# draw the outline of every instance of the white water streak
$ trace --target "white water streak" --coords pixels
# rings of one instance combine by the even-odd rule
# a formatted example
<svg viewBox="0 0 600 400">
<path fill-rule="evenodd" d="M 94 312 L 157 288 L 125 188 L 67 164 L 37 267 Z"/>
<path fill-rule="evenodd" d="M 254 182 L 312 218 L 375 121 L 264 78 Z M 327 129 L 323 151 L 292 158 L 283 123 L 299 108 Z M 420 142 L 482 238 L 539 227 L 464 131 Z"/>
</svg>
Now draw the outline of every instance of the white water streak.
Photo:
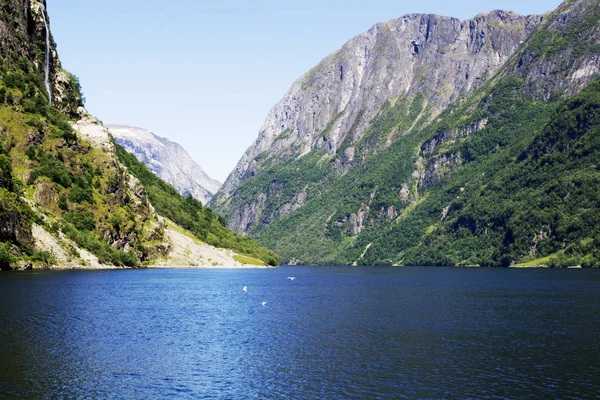
<svg viewBox="0 0 600 400">
<path fill-rule="evenodd" d="M 45 14 L 44 10 L 41 10 L 42 19 L 44 23 L 45 29 L 46 48 L 45 49 L 45 85 L 49 98 L 50 105 L 52 103 L 52 92 L 50 82 L 50 33 L 48 25 Z"/>
</svg>

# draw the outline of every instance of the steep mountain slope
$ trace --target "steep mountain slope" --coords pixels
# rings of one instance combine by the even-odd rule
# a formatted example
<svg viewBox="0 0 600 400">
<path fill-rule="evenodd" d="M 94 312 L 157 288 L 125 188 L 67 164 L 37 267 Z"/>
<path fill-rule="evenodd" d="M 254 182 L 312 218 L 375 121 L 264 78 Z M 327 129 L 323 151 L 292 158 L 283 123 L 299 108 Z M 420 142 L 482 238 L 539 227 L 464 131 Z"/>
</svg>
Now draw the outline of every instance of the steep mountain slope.
<svg viewBox="0 0 600 400">
<path fill-rule="evenodd" d="M 269 113 L 256 141 L 246 153 L 224 185 L 215 204 L 226 202 L 233 189 L 242 181 L 263 168 L 266 154 L 277 163 L 311 151 L 322 150 L 334 155 L 344 149 L 351 160 L 356 152 L 355 147 L 384 104 L 389 101 L 407 103 L 418 94 L 426 99 L 420 103 L 410 121 L 393 134 L 402 135 L 416 123 L 424 123 L 462 95 L 471 92 L 479 87 L 501 67 L 541 21 L 541 16 L 524 17 L 509 12 L 495 11 L 467 21 L 433 15 L 410 15 L 378 25 L 351 40 L 340 50 L 332 54 L 294 83 L 286 95 Z"/>
<path fill-rule="evenodd" d="M 117 143 L 134 155 L 161 179 L 174 186 L 180 194 L 185 195 L 190 194 L 205 205 L 220 188 L 221 184 L 208 176 L 204 170 L 199 166 L 179 144 L 158 136 L 142 128 L 119 125 L 106 125 Z"/>
<path fill-rule="evenodd" d="M 414 40 L 409 67 L 380 69 L 377 90 L 363 94 L 365 83 L 349 97 L 360 106 L 335 110 L 326 126 L 319 126 L 307 141 L 297 140 L 292 127 L 273 139 L 269 122 L 282 111 L 310 109 L 313 98 L 323 98 L 308 85 L 292 86 L 293 99 L 286 98 L 273 109 L 256 143 L 249 149 L 212 203 L 230 219 L 231 228 L 251 234 L 281 253 L 285 262 L 357 264 L 476 265 L 507 265 L 519 262 L 561 264 L 584 263 L 597 266 L 600 262 L 593 250 L 597 233 L 590 214 L 598 214 L 595 135 L 595 83 L 579 95 L 597 76 L 599 68 L 598 28 L 599 4 L 597 0 L 568 1 L 544 17 L 522 17 L 499 11 L 451 26 L 474 26 L 467 49 L 474 49 L 473 43 L 485 43 L 478 51 L 463 55 L 475 65 L 484 57 L 486 68 L 466 75 L 464 64 L 453 59 L 458 50 L 450 52 L 436 42 L 453 36 L 441 35 L 444 18 L 434 17 L 435 24 L 419 25 L 419 32 L 432 32 L 421 39 L 402 36 L 402 47 Z M 416 86 L 414 71 L 428 46 L 436 56 L 419 70 L 429 78 Z M 324 65 L 346 66 L 330 57 L 298 82 L 311 78 Z M 561 147 L 538 148 L 536 157 L 530 156 L 538 143 L 562 143 Z M 389 90 L 408 76 L 411 80 L 400 93 Z M 327 104 L 335 104 L 336 93 L 345 93 L 338 88 L 325 96 Z M 383 23 L 358 38 L 371 37 L 382 29 Z M 303 132 L 307 117 L 292 121 Z M 410 16 L 396 21 L 394 27 L 414 18 Z M 576 121 L 561 128 L 560 120 Z M 371 100 L 376 110 L 362 106 Z M 347 113 L 354 115 L 349 122 L 342 120 Z M 429 15 L 416 20 L 433 21 Z M 290 106 L 301 98 L 303 105 Z M 456 39 L 455 49 L 465 41 Z M 290 139 L 290 145 L 278 143 Z"/>
<path fill-rule="evenodd" d="M 225 240 L 237 245 L 239 255 L 230 250 L 218 250 L 200 242 L 199 238 L 158 214 L 150 201 L 147 190 L 118 159 L 116 146 L 106 128 L 83 108 L 79 84 L 74 76 L 61 69 L 49 28 L 49 23 L 44 2 L 36 0 L 15 0 L 1 4 L 0 25 L 3 39 L 0 43 L 0 269 L 60 266 L 65 267 L 136 266 L 168 261 L 174 253 L 177 261 L 192 264 L 226 263 L 231 266 L 249 263 L 276 263 L 276 256 L 249 239 L 242 238 L 226 230 L 213 212 L 193 202 L 186 212 L 187 219 L 200 222 L 195 234 L 225 245 Z M 180 257 L 187 252 L 196 256 L 204 251 L 219 255 L 213 261 Z M 265 254 L 265 260 L 252 259 L 241 255 Z M 161 205 L 180 200 L 168 198 L 162 198 Z M 245 244 L 240 247 L 234 240 Z"/>
<path fill-rule="evenodd" d="M 465 94 L 471 93 L 478 88 L 501 67 L 541 21 L 541 16 L 523 17 L 509 12 L 495 11 L 466 21 L 432 15 L 410 15 L 374 26 L 371 30 L 354 38 L 294 83 L 286 95 L 269 113 L 256 141 L 244 155 L 212 203 L 229 218 L 229 227 L 239 232 L 247 233 L 255 229 L 262 219 L 273 219 L 275 215 L 266 215 L 260 204 L 262 197 L 249 206 L 239 202 L 233 192 L 244 181 L 268 168 L 307 153 L 322 151 L 330 156 L 339 155 L 336 167 L 343 171 L 357 158 L 362 158 L 374 150 L 387 147 L 396 138 L 427 123 L 449 104 Z M 401 119 L 385 138 L 369 138 L 368 129 L 384 108 Z"/>
</svg>

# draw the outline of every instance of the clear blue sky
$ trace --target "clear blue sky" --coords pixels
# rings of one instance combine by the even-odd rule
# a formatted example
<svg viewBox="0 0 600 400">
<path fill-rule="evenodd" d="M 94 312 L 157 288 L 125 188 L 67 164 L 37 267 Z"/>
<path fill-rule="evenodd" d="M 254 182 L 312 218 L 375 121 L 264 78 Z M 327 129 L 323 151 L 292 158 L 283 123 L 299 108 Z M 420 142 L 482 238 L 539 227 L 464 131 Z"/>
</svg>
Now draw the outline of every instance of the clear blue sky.
<svg viewBox="0 0 600 400">
<path fill-rule="evenodd" d="M 406 1 L 390 0 L 300 0 L 294 1 L 250 0 L 91 0 L 79 1 L 47 0 L 52 30 L 64 68 L 79 76 L 90 112 L 104 122 L 140 126 L 183 145 L 209 174 L 223 182 L 243 153 L 254 140 L 268 111 L 283 95 L 294 80 L 354 36 L 369 29 L 375 23 L 397 18 L 408 13 L 432 13 L 465 19 L 493 9 L 507 9 L 523 14 L 544 13 L 557 7 L 561 1 L 505 0 Z"/>
</svg>

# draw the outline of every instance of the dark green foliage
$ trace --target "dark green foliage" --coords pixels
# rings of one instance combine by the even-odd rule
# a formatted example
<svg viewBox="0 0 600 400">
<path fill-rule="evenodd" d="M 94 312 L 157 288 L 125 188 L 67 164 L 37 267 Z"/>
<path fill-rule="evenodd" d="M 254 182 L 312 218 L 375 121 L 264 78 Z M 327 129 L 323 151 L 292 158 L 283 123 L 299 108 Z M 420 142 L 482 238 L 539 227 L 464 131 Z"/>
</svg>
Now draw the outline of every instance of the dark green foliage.
<svg viewBox="0 0 600 400">
<path fill-rule="evenodd" d="M 69 194 L 69 201 L 77 203 L 81 203 L 86 202 L 92 204 L 94 203 L 93 190 L 93 186 L 92 184 L 95 171 L 89 163 L 84 163 L 81 170 L 77 175 L 73 177 L 73 186 Z M 57 157 L 61 159 L 61 153 L 58 153 Z"/>
<path fill-rule="evenodd" d="M 46 116 L 48 120 L 52 125 L 52 131 L 53 135 L 57 137 L 62 137 L 69 144 L 75 144 L 77 141 L 77 137 L 75 132 L 69 124 L 68 119 L 54 107 L 48 107 Z"/>
<path fill-rule="evenodd" d="M 23 74 L 17 73 L 7 73 L 3 78 L 5 84 L 7 88 L 14 89 L 19 89 L 24 92 L 26 89 L 26 84 L 25 77 Z"/>
<path fill-rule="evenodd" d="M 24 101 L 23 104 L 24 111 L 27 113 L 45 115 L 47 111 L 46 109 L 47 105 L 47 101 L 45 97 L 41 95 L 36 95 L 35 97 L 29 98 Z"/>
<path fill-rule="evenodd" d="M 72 225 L 63 226 L 63 231 L 69 239 L 73 240 L 77 245 L 91 252 L 96 255 L 101 263 L 109 265 L 135 267 L 139 265 L 139 260 L 134 252 L 125 252 L 114 249 L 96 233 L 93 232 L 81 231 Z"/>
<path fill-rule="evenodd" d="M 22 201 L 19 194 L 20 190 L 20 184 L 17 178 L 13 177 L 12 168 L 12 159 L 0 141 L 0 225 L 8 225 L 16 226 L 16 229 L 8 229 L 4 226 L 0 230 L 0 269 L 9 269 L 10 265 L 18 260 L 13 254 L 12 249 L 13 245 L 18 251 L 29 253 L 31 249 L 30 232 L 31 222 L 36 220 L 31 209 L 26 203 Z"/>
<path fill-rule="evenodd" d="M 0 150 L 0 188 L 4 188 L 10 191 L 14 191 L 15 187 L 13 178 L 12 173 L 12 160 L 7 154 L 3 154 Z"/>
<path fill-rule="evenodd" d="M 79 186 L 74 186 L 69 194 L 69 201 L 76 203 L 81 203 L 85 202 L 92 203 L 94 202 L 93 196 L 93 192 L 91 187 L 87 187 L 83 188 Z"/>
<path fill-rule="evenodd" d="M 29 72 L 29 60 L 25 57 L 20 57 L 18 62 L 18 66 L 21 71 L 26 74 Z"/>
<path fill-rule="evenodd" d="M 113 227 L 114 230 L 119 231 L 123 223 L 123 221 L 121 217 L 119 215 L 115 214 L 116 215 L 112 215 L 109 220 L 109 224 Z"/>
<path fill-rule="evenodd" d="M 32 146 L 34 145 L 27 147 L 26 153 L 27 157 L 31 160 L 37 161 L 38 160 L 37 155 L 37 151 L 36 146 Z"/>
<path fill-rule="evenodd" d="M 57 265 L 57 262 L 58 263 L 54 254 L 50 252 L 46 251 L 35 251 L 29 258 L 30 261 L 38 262 L 46 266 L 50 266 Z"/>
<path fill-rule="evenodd" d="M 224 227 L 223 221 L 211 209 L 203 207 L 201 203 L 190 196 L 184 197 L 178 193 L 175 189 L 154 175 L 148 168 L 120 146 L 117 145 L 117 152 L 120 160 L 142 183 L 146 189 L 150 201 L 159 213 L 191 232 L 199 238 L 209 244 L 218 247 L 231 249 L 239 253 L 251 256 L 262 260 L 269 265 L 279 265 L 279 257 L 273 252 L 262 247 L 253 240 L 233 233 Z"/>
<path fill-rule="evenodd" d="M 61 210 L 65 210 L 65 211 L 69 209 L 66 196 L 63 194 L 61 194 L 59 198 L 59 200 L 58 205 Z"/>
<path fill-rule="evenodd" d="M 16 261 L 16 257 L 13 255 L 9 244 L 7 243 L 0 242 L 0 270 L 5 270 L 10 269 L 10 265 L 14 263 Z"/>
<path fill-rule="evenodd" d="M 73 182 L 73 175 L 65 166 L 65 165 L 49 153 L 44 153 L 40 152 L 38 155 L 40 162 L 38 167 L 37 167 L 30 173 L 29 184 L 33 184 L 38 177 L 45 176 L 49 178 L 54 182 L 59 184 L 66 188 L 70 187 Z"/>
<path fill-rule="evenodd" d="M 65 220 L 73 224 L 75 228 L 81 231 L 93 231 L 96 226 L 96 222 L 92 213 L 88 211 L 80 211 L 76 212 L 72 212 L 65 215 Z"/>
<path fill-rule="evenodd" d="M 29 118 L 26 122 L 25 121 L 26 125 L 36 128 L 39 134 L 44 132 L 44 125 L 42 121 L 39 118 L 35 117 L 31 117 L 33 118 Z"/>
<path fill-rule="evenodd" d="M 83 95 L 81 86 L 78 77 L 72 74 L 67 72 L 69 80 L 65 88 L 66 92 L 62 102 L 62 106 L 70 113 L 72 117 L 76 115 L 76 111 L 79 106 L 83 106 L 85 102 L 85 98 Z"/>
</svg>

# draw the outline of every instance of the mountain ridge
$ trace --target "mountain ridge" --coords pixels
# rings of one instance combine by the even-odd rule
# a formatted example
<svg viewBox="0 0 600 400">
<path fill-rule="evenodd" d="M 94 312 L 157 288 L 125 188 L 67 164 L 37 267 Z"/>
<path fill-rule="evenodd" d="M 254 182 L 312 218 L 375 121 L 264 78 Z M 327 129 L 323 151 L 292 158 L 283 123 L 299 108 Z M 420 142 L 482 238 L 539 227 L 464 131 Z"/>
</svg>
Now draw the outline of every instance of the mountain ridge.
<svg viewBox="0 0 600 400">
<path fill-rule="evenodd" d="M 544 16 L 520 17 L 508 12 L 491 12 L 489 18 L 462 21 L 469 26 L 478 27 L 469 38 L 469 49 L 476 49 L 482 67 L 477 84 L 468 90 L 464 84 L 473 78 L 457 60 L 458 54 L 448 53 L 441 45 L 457 38 L 454 19 L 417 16 L 416 30 L 429 40 L 428 46 L 405 35 L 400 46 L 388 48 L 388 56 L 401 48 L 410 68 L 420 65 L 417 59 L 427 54 L 427 46 L 440 57 L 424 75 L 449 76 L 445 84 L 432 85 L 430 80 L 404 87 L 405 93 L 387 91 L 385 83 L 406 76 L 405 69 L 393 68 L 391 73 L 382 70 L 379 91 L 381 108 L 344 110 L 347 120 L 335 107 L 303 143 L 293 128 L 274 134 L 273 128 L 264 129 L 210 204 L 229 218 L 229 227 L 258 239 L 282 254 L 284 262 L 320 264 L 473 265 L 551 264 L 555 266 L 600 264 L 600 258 L 587 243 L 594 243 L 595 229 L 584 222 L 590 210 L 600 210 L 595 198 L 581 191 L 571 193 L 580 204 L 587 204 L 587 211 L 565 199 L 542 202 L 548 195 L 536 190 L 525 196 L 540 159 L 528 157 L 534 142 L 561 135 L 555 131 L 559 118 L 581 118 L 586 114 L 569 112 L 571 97 L 593 109 L 600 50 L 598 46 L 600 3 L 596 0 L 568 1 Z M 285 122 L 276 129 L 286 128 L 285 106 L 305 102 L 287 110 L 292 113 L 309 108 L 315 93 L 309 82 L 344 79 L 319 73 L 324 65 L 338 72 L 347 71 L 337 51 L 297 81 L 266 118 L 266 128 L 273 120 Z M 586 156 L 573 164 L 573 171 L 563 171 L 556 163 L 547 168 L 555 173 L 536 173 L 543 178 L 535 187 L 554 193 L 553 175 L 567 182 L 584 181 L 594 188 L 594 175 L 584 171 L 594 166 L 594 113 L 590 113 L 590 131 L 578 132 L 566 148 L 584 147 Z M 524 188 L 501 182 L 513 173 Z M 582 227 L 569 235 L 569 221 L 580 221 Z M 291 121 L 301 133 L 306 121 L 302 118 Z M 375 25 L 370 34 L 380 31 L 387 23 Z M 559 155 L 552 151 L 545 156 L 556 161 Z M 337 99 L 340 93 L 333 93 L 325 99 Z M 284 119 L 272 118 L 282 110 Z M 384 56 L 401 66 L 403 61 Z M 442 69 L 439 61 L 449 59 Z M 447 39 L 435 35 L 447 32 Z M 459 74 L 458 81 L 449 73 Z"/>
<path fill-rule="evenodd" d="M 431 105 L 430 113 L 434 115 L 465 91 L 470 91 L 483 83 L 485 76 L 494 74 L 541 21 L 543 16 L 521 16 L 514 13 L 497 10 L 465 21 L 431 14 L 411 14 L 373 26 L 370 30 L 355 37 L 293 83 L 290 89 L 269 113 L 255 143 L 249 148 L 223 186 L 216 201 L 223 202 L 237 183 L 260 168 L 260 163 L 253 165 L 255 158 L 265 151 L 280 151 L 294 144 L 298 147 L 292 154 L 296 156 L 318 149 L 324 149 L 331 153 L 337 151 L 350 133 L 349 141 L 353 144 L 358 141 L 380 108 L 389 99 L 423 92 Z M 445 81 L 444 73 L 457 81 L 447 93 L 436 93 L 435 89 Z M 519 30 L 506 29 L 505 21 L 517 20 Z M 453 73 L 457 68 L 463 71 L 462 78 Z M 496 27 L 486 24 L 488 20 L 493 21 Z M 319 142 L 320 136 L 326 136 L 326 140 Z M 397 73 L 399 68 L 406 73 Z"/>
<path fill-rule="evenodd" d="M 133 154 L 153 172 L 162 179 L 171 184 L 183 195 L 191 194 L 195 198 L 205 204 L 209 201 L 222 185 L 217 181 L 209 177 L 203 169 L 185 150 L 181 145 L 166 138 L 157 135 L 143 128 L 125 125 L 107 124 L 108 129 L 118 143 L 128 151 Z"/>
</svg>

